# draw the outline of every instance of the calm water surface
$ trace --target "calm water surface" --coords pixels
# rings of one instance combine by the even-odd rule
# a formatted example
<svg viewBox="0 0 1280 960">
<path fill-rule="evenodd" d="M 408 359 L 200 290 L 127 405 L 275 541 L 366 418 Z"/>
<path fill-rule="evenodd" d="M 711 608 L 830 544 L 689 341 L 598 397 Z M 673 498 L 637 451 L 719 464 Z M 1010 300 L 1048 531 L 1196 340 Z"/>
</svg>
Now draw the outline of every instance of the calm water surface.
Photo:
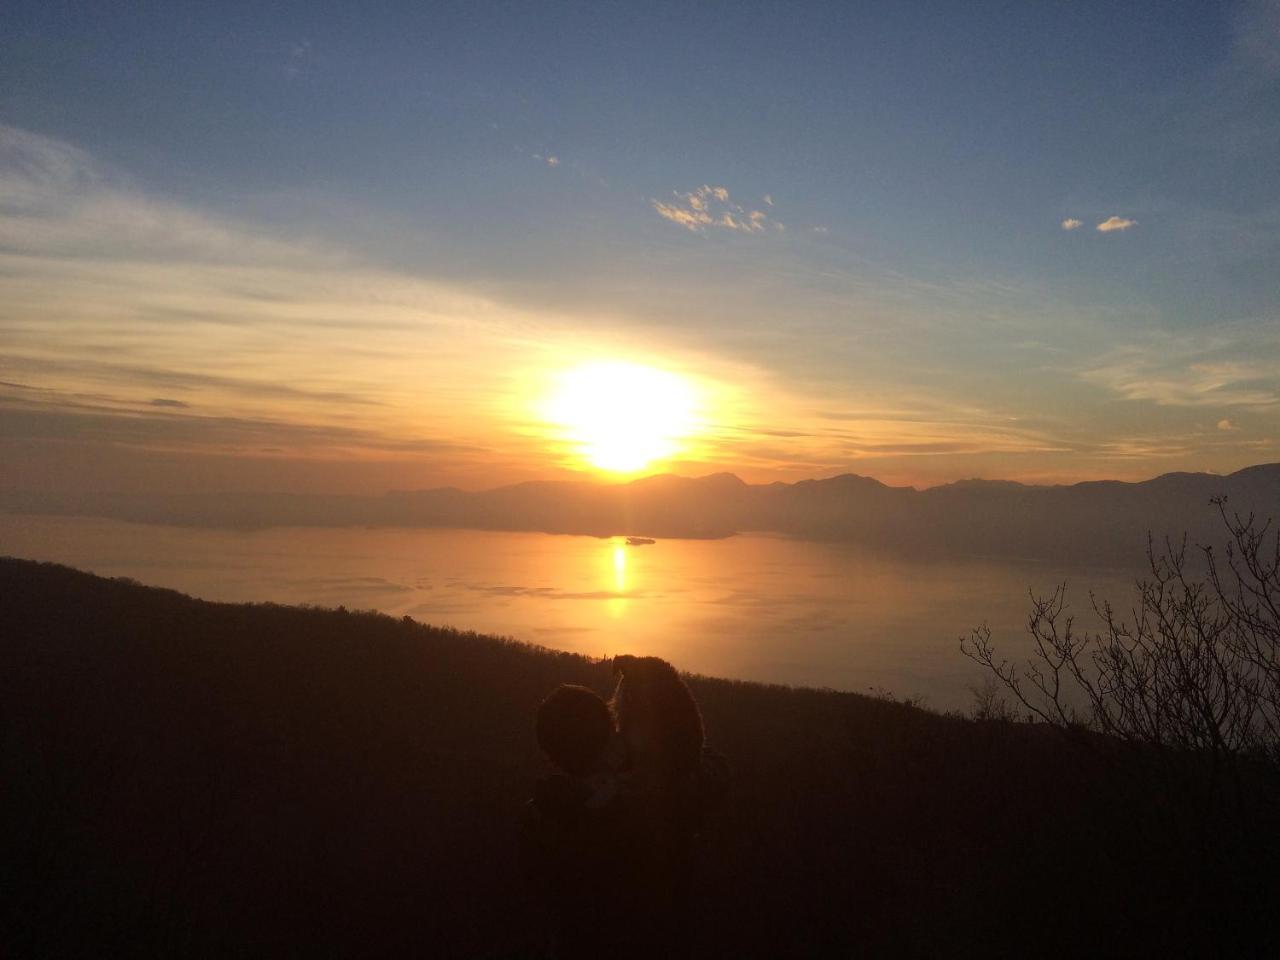
<svg viewBox="0 0 1280 960">
<path fill-rule="evenodd" d="M 491 633 L 595 656 L 632 652 L 663 656 L 685 670 L 719 676 L 855 690 L 884 689 L 900 696 L 921 696 L 938 708 L 967 707 L 979 670 L 957 652 L 957 638 L 985 619 L 1009 654 L 1023 651 L 1028 588 L 1046 592 L 1063 579 L 1083 616 L 1090 587 L 1126 609 L 1137 570 L 1088 570 L 1039 563 L 977 560 L 930 563 L 876 554 L 857 547 L 750 534 L 719 541 L 668 541 L 629 547 L 624 540 L 525 533 L 441 530 L 285 528 L 253 532 L 209 531 L 77 518 L 28 517 L 0 514 L 0 554 L 60 562 L 106 576 L 124 576 L 213 600 L 345 605 Z"/>
</svg>

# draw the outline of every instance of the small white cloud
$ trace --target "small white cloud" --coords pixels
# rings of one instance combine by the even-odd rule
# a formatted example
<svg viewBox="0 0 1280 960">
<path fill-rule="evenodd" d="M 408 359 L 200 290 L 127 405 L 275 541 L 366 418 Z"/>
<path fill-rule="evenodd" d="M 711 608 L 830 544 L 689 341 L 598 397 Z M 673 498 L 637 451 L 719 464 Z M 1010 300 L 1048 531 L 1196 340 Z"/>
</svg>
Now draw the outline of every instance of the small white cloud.
<svg viewBox="0 0 1280 960">
<path fill-rule="evenodd" d="M 1082 221 L 1074 218 L 1066 218 L 1061 223 L 1061 229 L 1068 231 L 1074 230 L 1082 226 Z"/>
<path fill-rule="evenodd" d="M 712 222 L 711 217 L 702 210 L 686 209 L 674 204 L 667 204 L 654 200 L 652 204 L 655 210 L 659 215 L 692 231 L 699 231 L 705 226 Z"/>
<path fill-rule="evenodd" d="M 785 225 L 771 219 L 767 213 L 761 210 L 749 210 L 731 201 L 728 189 L 722 186 L 705 185 L 686 193 L 675 192 L 676 201 L 668 203 L 652 199 L 651 204 L 659 215 L 694 232 L 702 232 L 708 227 L 717 227 L 747 233 L 762 233 L 769 229 L 780 231 L 785 229 Z"/>
<path fill-rule="evenodd" d="M 1116 216 L 1112 216 L 1096 225 L 1096 230 L 1105 233 L 1117 231 L 1125 231 L 1137 225 L 1137 221 Z"/>
<path fill-rule="evenodd" d="M 547 165 L 551 167 L 557 167 L 560 163 L 560 159 L 556 156 L 552 155 L 547 157 L 545 161 Z"/>
<path fill-rule="evenodd" d="M 1237 432 L 1240 428 L 1229 419 L 1224 419 L 1217 422 L 1217 429 L 1221 431 L 1230 432 Z"/>
<path fill-rule="evenodd" d="M 774 202 L 772 196 L 769 194 L 765 194 L 763 197 L 763 202 L 769 206 L 773 206 Z"/>
</svg>

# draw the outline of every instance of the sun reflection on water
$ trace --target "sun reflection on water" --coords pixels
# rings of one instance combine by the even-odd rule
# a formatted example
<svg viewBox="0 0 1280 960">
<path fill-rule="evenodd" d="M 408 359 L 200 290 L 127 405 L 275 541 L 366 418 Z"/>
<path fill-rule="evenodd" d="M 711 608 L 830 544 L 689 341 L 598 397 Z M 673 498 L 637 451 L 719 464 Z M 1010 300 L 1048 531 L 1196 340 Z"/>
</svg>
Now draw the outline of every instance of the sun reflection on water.
<svg viewBox="0 0 1280 960">
<path fill-rule="evenodd" d="M 613 581 L 612 583 L 614 596 L 607 601 L 608 610 L 611 616 L 616 618 L 621 616 L 625 613 L 628 603 L 628 599 L 625 595 L 628 589 L 627 566 L 627 550 L 625 545 L 616 541 L 611 541 L 611 554 Z"/>
</svg>

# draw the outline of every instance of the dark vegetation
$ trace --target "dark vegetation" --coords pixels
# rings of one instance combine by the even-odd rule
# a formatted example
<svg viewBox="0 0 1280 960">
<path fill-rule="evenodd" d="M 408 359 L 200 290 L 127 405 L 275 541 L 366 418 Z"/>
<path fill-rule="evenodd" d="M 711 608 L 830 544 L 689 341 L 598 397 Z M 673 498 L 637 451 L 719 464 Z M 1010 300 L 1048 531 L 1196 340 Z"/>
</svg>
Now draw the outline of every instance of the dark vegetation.
<svg viewBox="0 0 1280 960">
<path fill-rule="evenodd" d="M 1228 495 L 1237 508 L 1269 513 L 1280 498 L 1280 464 L 1262 464 L 1225 476 L 1173 472 L 1139 483 L 1104 481 L 1041 487 L 1005 481 L 968 480 L 926 489 L 888 486 L 872 478 L 850 474 L 794 483 L 749 484 L 727 472 L 695 479 L 667 475 L 647 477 L 629 483 L 533 482 L 475 492 L 446 488 L 362 496 L 244 493 L 176 494 L 102 494 L 47 491 L 0 491 L 0 508 L 14 512 L 95 516 L 141 522 L 207 527 L 256 528 L 295 525 L 332 526 L 379 525 L 539 531 L 572 534 L 692 538 L 725 537 L 738 532 L 767 531 L 808 539 L 853 542 L 878 549 L 924 556 L 991 556 L 1124 564 L 1141 560 L 1141 546 L 1148 531 L 1186 530 L 1195 541 L 1217 533 L 1203 506 L 1211 496 Z"/>
<path fill-rule="evenodd" d="M 1221 556 L 1209 545 L 1189 553 L 1186 541 L 1148 545 L 1150 575 L 1137 583 L 1137 604 L 1128 614 L 1115 608 L 1109 599 L 1091 596 L 1091 605 L 1102 631 L 1081 631 L 1067 607 L 1064 583 L 1049 597 L 1034 597 L 1028 627 L 1035 654 L 1022 665 L 997 658 L 988 627 L 978 628 L 960 650 L 988 670 L 1030 715 L 1067 733 L 1099 733 L 1112 740 L 1166 754 L 1195 756 L 1222 778 L 1213 789 L 1235 790 L 1230 777 L 1238 763 L 1277 764 L 1280 760 L 1280 534 L 1270 522 L 1228 511 L 1225 499 L 1215 499 L 1228 538 Z"/>
<path fill-rule="evenodd" d="M 371 613 L 211 603 L 50 565 L 0 559 L 0 778 L 5 895 L 0 903 L 0 954 L 7 956 L 230 956 L 234 955 L 537 956 L 543 926 L 524 893 L 516 851 L 524 803 L 543 767 L 531 721 L 538 701 L 561 681 L 608 689 L 608 665 L 502 640 L 436 629 Z M 699 923 L 687 947 L 699 956 L 1263 956 L 1276 943 L 1278 812 L 1267 767 L 1251 771 L 1236 817 L 1210 819 L 1173 776 L 1154 773 L 1137 746 L 1096 733 L 1082 750 L 1050 725 L 1000 720 L 988 696 L 985 719 L 942 716 L 884 698 L 692 678 L 710 741 L 729 757 L 736 777 L 731 803 L 705 836 L 697 877 Z"/>
</svg>

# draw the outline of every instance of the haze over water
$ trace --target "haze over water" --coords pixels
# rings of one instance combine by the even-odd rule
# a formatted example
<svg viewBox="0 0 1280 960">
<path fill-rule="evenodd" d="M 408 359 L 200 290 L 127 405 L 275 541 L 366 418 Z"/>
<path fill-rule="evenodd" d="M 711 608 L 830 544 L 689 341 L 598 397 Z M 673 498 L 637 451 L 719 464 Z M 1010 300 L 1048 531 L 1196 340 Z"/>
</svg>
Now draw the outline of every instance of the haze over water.
<svg viewBox="0 0 1280 960">
<path fill-rule="evenodd" d="M 624 540 L 531 533 L 383 528 L 280 528 L 251 532 L 199 530 L 102 520 L 0 514 L 0 554 L 61 562 L 105 576 L 122 576 L 217 601 L 265 601 L 372 609 L 596 656 L 641 652 L 665 657 L 686 671 L 736 678 L 860 691 L 879 688 L 900 696 L 922 696 L 935 708 L 968 706 L 977 669 L 957 652 L 957 639 L 985 619 L 1010 655 L 1023 649 L 1028 587 L 1045 593 L 1065 579 L 1083 623 L 1090 587 L 1124 610 L 1139 570 L 1087 569 L 1027 561 L 967 560 L 934 563 L 886 556 L 848 544 L 816 543 L 762 535 L 743 535 L 721 540 L 663 540 L 648 546 L 628 546 Z"/>
</svg>

